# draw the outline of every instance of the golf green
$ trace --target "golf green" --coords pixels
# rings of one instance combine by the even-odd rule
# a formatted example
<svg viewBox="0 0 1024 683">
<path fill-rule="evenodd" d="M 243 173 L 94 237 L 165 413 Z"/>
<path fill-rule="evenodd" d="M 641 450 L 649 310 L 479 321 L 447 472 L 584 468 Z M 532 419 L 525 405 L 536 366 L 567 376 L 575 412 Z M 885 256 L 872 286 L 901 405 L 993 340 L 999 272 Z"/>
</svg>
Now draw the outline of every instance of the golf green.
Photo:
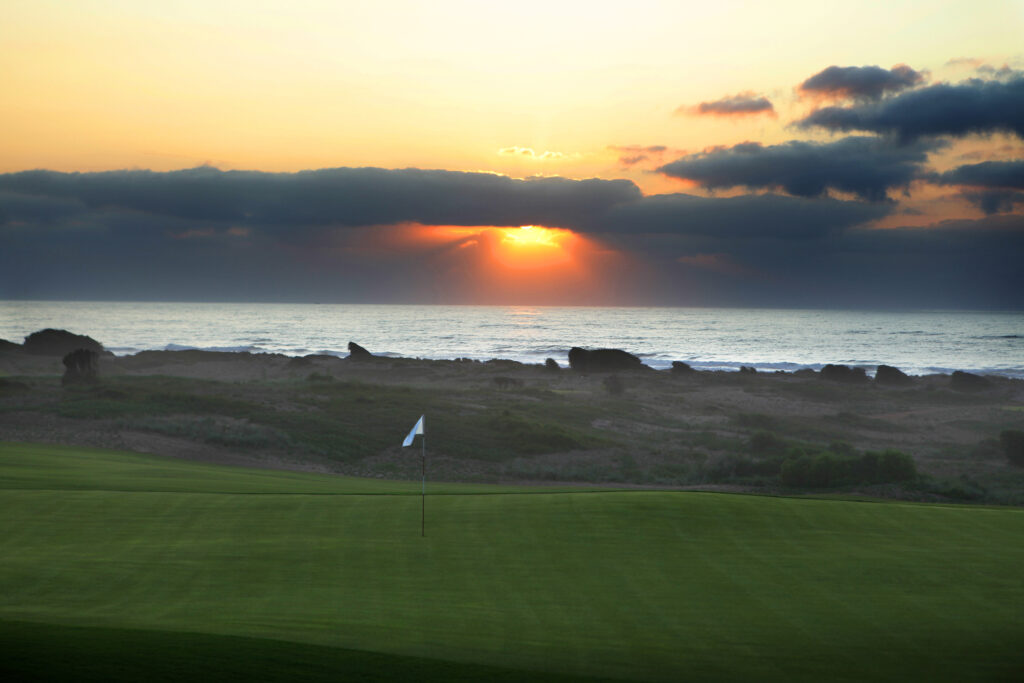
<svg viewBox="0 0 1024 683">
<path fill-rule="evenodd" d="M 656 491 L 553 491 L 460 485 L 431 486 L 427 501 L 427 537 L 421 539 L 419 483 L 375 481 L 221 467 L 106 451 L 4 443 L 0 447 L 0 617 L 4 641 L 22 643 L 2 655 L 24 673 L 38 650 L 39 670 L 71 650 L 85 672 L 82 651 L 108 652 L 118 633 L 164 633 L 130 649 L 159 668 L 163 641 L 183 672 L 182 638 L 206 638 L 223 670 L 269 680 L 295 668 L 297 659 L 343 676 L 346 668 L 399 678 L 410 662 L 434 662 L 419 677 L 450 680 L 540 674 L 656 680 L 1011 680 L 1024 674 L 1024 510 L 977 507 L 853 502 Z"/>
</svg>

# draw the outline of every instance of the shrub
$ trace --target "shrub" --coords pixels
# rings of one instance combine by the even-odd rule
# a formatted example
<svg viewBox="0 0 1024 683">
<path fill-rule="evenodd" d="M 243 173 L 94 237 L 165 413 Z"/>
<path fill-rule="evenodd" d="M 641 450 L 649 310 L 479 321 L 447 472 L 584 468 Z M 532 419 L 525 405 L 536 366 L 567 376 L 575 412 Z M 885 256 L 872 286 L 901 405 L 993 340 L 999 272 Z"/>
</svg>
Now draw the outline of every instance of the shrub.
<svg viewBox="0 0 1024 683">
<path fill-rule="evenodd" d="M 880 455 L 877 476 L 877 483 L 904 482 L 913 480 L 917 477 L 916 465 L 910 456 L 899 451 L 888 449 Z"/>
<path fill-rule="evenodd" d="M 1024 431 L 1018 430 L 1006 430 L 1000 433 L 1000 440 L 1004 453 L 1011 464 L 1018 466 L 1024 466 Z"/>
<path fill-rule="evenodd" d="M 799 449 L 791 449 L 779 470 L 783 484 L 795 487 L 824 488 L 843 485 L 895 483 L 907 482 L 917 478 L 916 464 L 909 455 L 890 449 L 880 453 L 868 451 L 859 457 L 827 451 L 812 453 Z"/>
</svg>

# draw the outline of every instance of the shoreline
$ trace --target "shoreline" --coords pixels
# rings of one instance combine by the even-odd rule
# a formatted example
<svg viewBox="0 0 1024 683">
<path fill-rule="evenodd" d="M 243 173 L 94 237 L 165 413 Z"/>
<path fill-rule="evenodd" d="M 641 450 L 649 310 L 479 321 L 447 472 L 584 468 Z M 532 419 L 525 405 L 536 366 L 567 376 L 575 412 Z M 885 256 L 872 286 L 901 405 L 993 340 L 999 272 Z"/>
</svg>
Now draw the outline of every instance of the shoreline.
<svg viewBox="0 0 1024 683">
<path fill-rule="evenodd" d="M 280 354 L 295 358 L 313 354 L 346 357 L 345 344 L 352 339 L 379 356 L 446 361 L 466 357 L 481 361 L 500 359 L 537 364 L 552 356 L 564 368 L 569 348 L 622 348 L 655 369 L 668 369 L 673 361 L 682 361 L 702 370 L 736 371 L 741 366 L 754 367 L 763 372 L 819 369 L 828 363 L 863 367 L 869 371 L 884 363 L 911 375 L 950 374 L 956 370 L 1024 379 L 1024 314 L 1011 312 L 923 312 L 907 313 L 737 309 L 636 308 L 553 308 L 339 305 L 206 305 L 112 303 L 108 305 L 55 302 L 37 306 L 4 307 L 0 301 L 0 336 L 19 343 L 26 334 L 48 327 L 60 327 L 91 335 L 119 357 L 146 351 L 191 350 Z"/>
<path fill-rule="evenodd" d="M 269 351 L 243 350 L 237 347 L 215 347 L 201 348 L 169 343 L 166 349 L 145 349 L 122 353 L 104 347 L 103 360 L 132 363 L 143 358 L 148 365 L 160 357 L 175 362 L 184 358 L 191 362 L 204 361 L 243 361 L 262 362 L 316 360 L 348 361 L 352 357 L 349 352 L 326 350 L 305 354 L 291 354 Z M 864 371 L 868 379 L 874 380 L 878 366 L 895 367 L 885 363 L 759 363 L 755 362 L 672 360 L 660 361 L 657 366 L 647 363 L 643 354 L 631 354 L 639 358 L 645 370 L 667 374 L 673 373 L 673 364 L 683 363 L 696 373 L 742 374 L 753 369 L 754 373 L 764 376 L 775 376 L 819 374 L 827 366 L 843 366 Z M 59 356 L 28 353 L 19 345 L 0 338 L 0 375 L 19 375 L 18 369 L 28 370 L 30 374 L 37 374 L 42 365 L 52 366 L 53 374 L 63 374 Z M 434 357 L 402 355 L 386 352 L 372 354 L 374 362 L 421 363 L 471 363 L 483 365 L 502 364 L 527 368 L 545 368 L 544 360 L 522 360 L 511 358 Z M 912 368 L 896 368 L 912 379 L 948 378 L 959 372 L 1001 380 L 1013 380 L 1024 381 L 1024 370 L 1007 371 L 961 367 L 957 368 L 929 368 L 927 372 L 914 372 Z M 563 371 L 572 371 L 567 359 L 567 350 L 559 356 L 551 356 Z"/>
</svg>

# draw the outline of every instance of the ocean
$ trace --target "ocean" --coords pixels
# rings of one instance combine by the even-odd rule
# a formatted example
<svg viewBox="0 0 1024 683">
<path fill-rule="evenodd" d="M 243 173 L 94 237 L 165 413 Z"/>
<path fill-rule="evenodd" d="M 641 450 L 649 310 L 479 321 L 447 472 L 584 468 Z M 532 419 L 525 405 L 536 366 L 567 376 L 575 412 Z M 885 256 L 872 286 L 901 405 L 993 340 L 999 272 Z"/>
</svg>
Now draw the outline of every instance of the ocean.
<svg viewBox="0 0 1024 683">
<path fill-rule="evenodd" d="M 878 364 L 894 365 L 910 374 L 948 373 L 957 370 L 1024 378 L 1024 312 L 884 312 L 705 308 L 282 304 L 0 301 L 0 338 L 20 342 L 30 333 L 50 326 L 89 335 L 120 356 L 144 350 L 200 349 L 262 353 L 347 355 L 347 342 L 355 341 L 375 354 L 436 359 L 508 359 L 541 364 L 549 356 L 564 366 L 571 346 L 626 349 L 657 370 L 670 367 L 673 360 L 684 361 L 699 369 L 732 370 L 749 365 L 761 371 L 818 369 L 829 362 L 864 367 L 872 372 Z"/>
</svg>

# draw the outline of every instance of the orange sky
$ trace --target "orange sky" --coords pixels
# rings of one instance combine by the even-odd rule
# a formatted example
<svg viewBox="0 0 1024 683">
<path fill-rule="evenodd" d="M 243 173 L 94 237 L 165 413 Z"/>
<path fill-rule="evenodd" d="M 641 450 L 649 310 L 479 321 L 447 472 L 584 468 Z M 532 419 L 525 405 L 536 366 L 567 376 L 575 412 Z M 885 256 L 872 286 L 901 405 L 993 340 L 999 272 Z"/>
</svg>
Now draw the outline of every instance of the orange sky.
<svg viewBox="0 0 1024 683">
<path fill-rule="evenodd" d="M 828 143 L 844 136 L 792 125 L 824 102 L 797 91 L 798 84 L 829 66 L 906 65 L 923 74 L 924 83 L 958 82 L 979 74 L 978 67 L 1024 70 L 1024 2 L 947 0 L 835 3 L 816 0 L 598 3 L 580 0 L 522 0 L 513 4 L 457 0 L 379 2 L 192 0 L 158 4 L 133 0 L 6 0 L 0 4 L 0 175 L 35 169 L 82 173 L 120 169 L 178 170 L 207 165 L 220 169 L 283 172 L 329 168 L 433 169 L 497 174 L 514 178 L 627 179 L 647 196 L 681 192 L 718 198 L 781 192 L 777 186 L 723 186 L 713 192 L 655 170 L 686 155 L 752 141 L 769 147 L 794 140 Z M 337 245 L 345 253 L 430 249 L 438 281 L 483 300 L 534 303 L 573 291 L 590 302 L 610 301 L 649 276 L 640 253 L 661 255 L 634 234 L 632 255 L 598 236 L 571 233 L 553 225 L 519 228 L 401 225 Z M 988 217 L 960 188 L 914 179 L 904 193 L 898 184 L 870 202 L 891 207 L 867 227 L 937 226 L 943 221 Z M 940 172 L 983 160 L 1024 159 L 1024 143 L 1009 133 L 961 137 L 931 148 L 923 169 Z M 741 278 L 755 273 L 692 234 L 674 245 L 677 266 Z M 254 226 L 211 227 L 199 222 L 167 233 L 181 242 L 228 236 L 240 245 L 256 239 Z M 771 101 L 752 113 L 724 115 L 708 102 Z M 831 188 L 831 197 L 863 200 Z"/>
<path fill-rule="evenodd" d="M 516 176 L 629 177 L 649 192 L 671 191 L 679 186 L 647 172 L 652 162 L 626 166 L 618 159 L 633 156 L 614 147 L 667 146 L 666 161 L 681 152 L 755 139 L 768 144 L 793 137 L 784 127 L 802 107 L 791 89 L 827 64 L 910 64 L 938 76 L 954 74 L 947 60 L 968 55 L 995 63 L 1019 57 L 1024 15 L 1021 2 L 903 2 L 838 4 L 814 2 L 661 2 L 613 3 L 534 1 L 500 4 L 469 2 L 180 2 L 7 0 L 0 7 L 0 62 L 4 99 L 0 114 L 0 172 L 38 168 L 85 171 L 124 168 L 177 169 L 208 163 L 223 169 L 295 170 L 339 166 L 417 167 L 492 171 Z M 675 114 L 681 108 L 747 91 L 771 95 L 780 115 L 724 119 Z"/>
</svg>

